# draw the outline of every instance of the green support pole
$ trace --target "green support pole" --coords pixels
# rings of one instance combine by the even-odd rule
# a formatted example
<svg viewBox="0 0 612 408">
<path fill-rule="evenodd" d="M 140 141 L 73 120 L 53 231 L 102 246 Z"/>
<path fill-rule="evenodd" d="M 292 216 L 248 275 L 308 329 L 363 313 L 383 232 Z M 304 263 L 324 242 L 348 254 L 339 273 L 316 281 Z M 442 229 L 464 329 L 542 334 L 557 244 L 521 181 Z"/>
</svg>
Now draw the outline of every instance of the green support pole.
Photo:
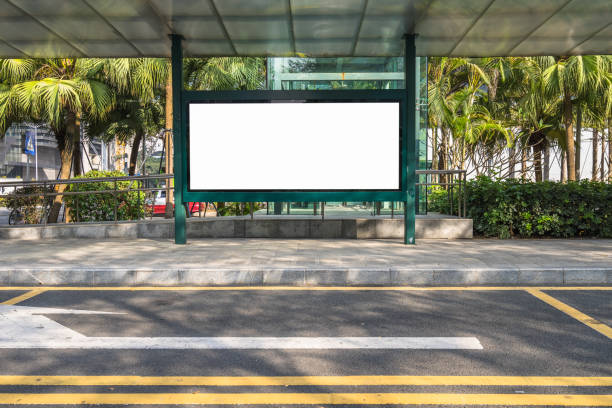
<svg viewBox="0 0 612 408">
<path fill-rule="evenodd" d="M 182 114 L 183 81 L 182 48 L 182 36 L 175 34 L 170 35 L 172 44 L 171 57 L 173 104 L 173 130 L 174 152 L 174 194 L 175 206 L 174 210 L 175 214 L 175 244 L 186 244 L 186 212 L 183 203 L 184 167 L 185 138 Z"/>
<path fill-rule="evenodd" d="M 417 116 L 417 103 L 419 84 L 419 68 L 415 44 L 416 34 L 407 34 L 405 38 L 405 86 L 407 99 L 406 106 L 406 142 L 404 150 L 406 161 L 404 168 L 406 185 L 406 200 L 404 203 L 404 222 L 405 226 L 404 239 L 404 244 L 415 244 L 415 233 L 416 205 L 415 201 L 416 185 L 416 142 L 419 129 L 419 119 Z"/>
</svg>

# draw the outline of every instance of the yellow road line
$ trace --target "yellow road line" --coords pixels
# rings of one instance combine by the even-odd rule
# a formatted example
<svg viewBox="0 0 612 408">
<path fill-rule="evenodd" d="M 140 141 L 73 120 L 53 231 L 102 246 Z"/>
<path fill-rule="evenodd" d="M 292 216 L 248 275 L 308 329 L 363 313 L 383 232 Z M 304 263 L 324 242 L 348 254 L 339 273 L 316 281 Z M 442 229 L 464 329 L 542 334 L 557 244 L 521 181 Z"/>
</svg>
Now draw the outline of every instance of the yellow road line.
<svg viewBox="0 0 612 408">
<path fill-rule="evenodd" d="M 46 291 L 48 289 L 41 288 L 37 288 L 39 289 L 35 289 L 28 291 L 28 292 L 10 299 L 0 303 L 0 304 L 5 305 L 14 305 L 23 301 L 29 299 L 42 293 Z"/>
<path fill-rule="evenodd" d="M 3 404 L 15 405 L 36 404 L 44 405 L 109 404 L 117 405 L 128 404 L 167 404 L 171 405 L 190 404 L 206 405 L 211 404 L 251 404 L 301 405 L 324 404 L 395 404 L 414 405 L 429 404 L 452 405 L 533 405 L 578 406 L 612 406 L 612 395 L 537 394 L 476 394 L 392 393 L 212 393 L 181 393 L 173 394 L 169 393 L 101 394 L 90 393 L 72 394 L 58 394 L 54 393 L 38 394 L 22 394 L 2 393 L 0 399 Z"/>
<path fill-rule="evenodd" d="M 526 291 L 544 302 L 561 311 L 609 338 L 612 339 L 612 328 L 599 321 L 564 303 L 555 298 L 536 289 L 527 289 Z"/>
<path fill-rule="evenodd" d="M 540 376 L 389 376 L 385 375 L 375 376 L 245 376 L 238 377 L 232 376 L 33 376 L 5 375 L 0 377 L 0 385 L 81 386 L 235 386 L 390 386 L 398 385 L 431 386 L 549 386 L 553 387 L 574 386 L 608 387 L 612 386 L 612 377 L 562 377 Z"/>
<path fill-rule="evenodd" d="M 522 291 L 534 289 L 539 290 L 572 291 L 588 290 L 603 291 L 608 291 L 612 290 L 612 286 L 574 286 L 576 287 L 562 286 L 558 287 L 552 286 L 539 287 L 523 286 L 500 286 L 502 287 L 471 286 L 429 287 L 407 286 L 329 286 L 325 287 L 293 286 L 184 286 L 180 287 L 164 286 L 139 286 L 131 287 L 127 286 L 94 287 L 88 286 L 84 287 L 72 286 L 18 287 L 12 287 L 0 287 L 0 290 L 25 290 L 42 289 L 46 291 Z"/>
</svg>

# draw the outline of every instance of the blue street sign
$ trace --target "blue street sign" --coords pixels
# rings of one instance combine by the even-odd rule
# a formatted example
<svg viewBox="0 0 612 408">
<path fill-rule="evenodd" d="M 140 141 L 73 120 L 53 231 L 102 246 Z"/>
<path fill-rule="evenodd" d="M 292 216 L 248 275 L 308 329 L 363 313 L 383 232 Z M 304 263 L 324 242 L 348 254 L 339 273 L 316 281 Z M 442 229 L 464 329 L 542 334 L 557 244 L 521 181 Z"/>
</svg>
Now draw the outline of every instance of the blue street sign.
<svg viewBox="0 0 612 408">
<path fill-rule="evenodd" d="M 36 141 L 35 134 L 32 130 L 27 130 L 25 133 L 25 142 L 24 153 L 30 155 L 34 156 L 36 153 Z"/>
</svg>

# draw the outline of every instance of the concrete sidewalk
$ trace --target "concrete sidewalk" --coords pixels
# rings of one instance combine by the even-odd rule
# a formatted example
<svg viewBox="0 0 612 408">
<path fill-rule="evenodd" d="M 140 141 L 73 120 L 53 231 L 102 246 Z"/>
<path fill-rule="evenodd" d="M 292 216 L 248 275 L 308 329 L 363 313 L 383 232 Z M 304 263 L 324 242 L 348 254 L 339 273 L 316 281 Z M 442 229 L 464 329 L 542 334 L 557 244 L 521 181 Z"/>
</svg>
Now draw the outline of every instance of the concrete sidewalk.
<svg viewBox="0 0 612 408">
<path fill-rule="evenodd" d="M 191 239 L 186 246 L 177 246 L 170 240 L 153 240 L 143 239 L 103 241 L 69 239 L 36 241 L 3 241 L 0 245 L 0 285 L 298 285 L 553 285 L 612 284 L 612 240 L 419 240 L 417 246 L 405 246 L 398 240 L 351 240 Z"/>
</svg>

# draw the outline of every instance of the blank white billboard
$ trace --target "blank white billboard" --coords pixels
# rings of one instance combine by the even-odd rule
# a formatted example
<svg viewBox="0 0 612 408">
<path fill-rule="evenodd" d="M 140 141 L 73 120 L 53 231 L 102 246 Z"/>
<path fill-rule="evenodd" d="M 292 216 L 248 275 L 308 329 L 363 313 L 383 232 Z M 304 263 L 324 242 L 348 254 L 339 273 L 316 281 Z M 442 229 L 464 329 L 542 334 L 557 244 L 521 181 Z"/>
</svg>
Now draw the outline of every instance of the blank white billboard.
<svg viewBox="0 0 612 408">
<path fill-rule="evenodd" d="M 284 103 L 190 103 L 189 108 L 189 189 L 215 191 L 226 190 L 249 191 L 274 190 L 400 190 L 400 102 L 348 102 Z"/>
</svg>

